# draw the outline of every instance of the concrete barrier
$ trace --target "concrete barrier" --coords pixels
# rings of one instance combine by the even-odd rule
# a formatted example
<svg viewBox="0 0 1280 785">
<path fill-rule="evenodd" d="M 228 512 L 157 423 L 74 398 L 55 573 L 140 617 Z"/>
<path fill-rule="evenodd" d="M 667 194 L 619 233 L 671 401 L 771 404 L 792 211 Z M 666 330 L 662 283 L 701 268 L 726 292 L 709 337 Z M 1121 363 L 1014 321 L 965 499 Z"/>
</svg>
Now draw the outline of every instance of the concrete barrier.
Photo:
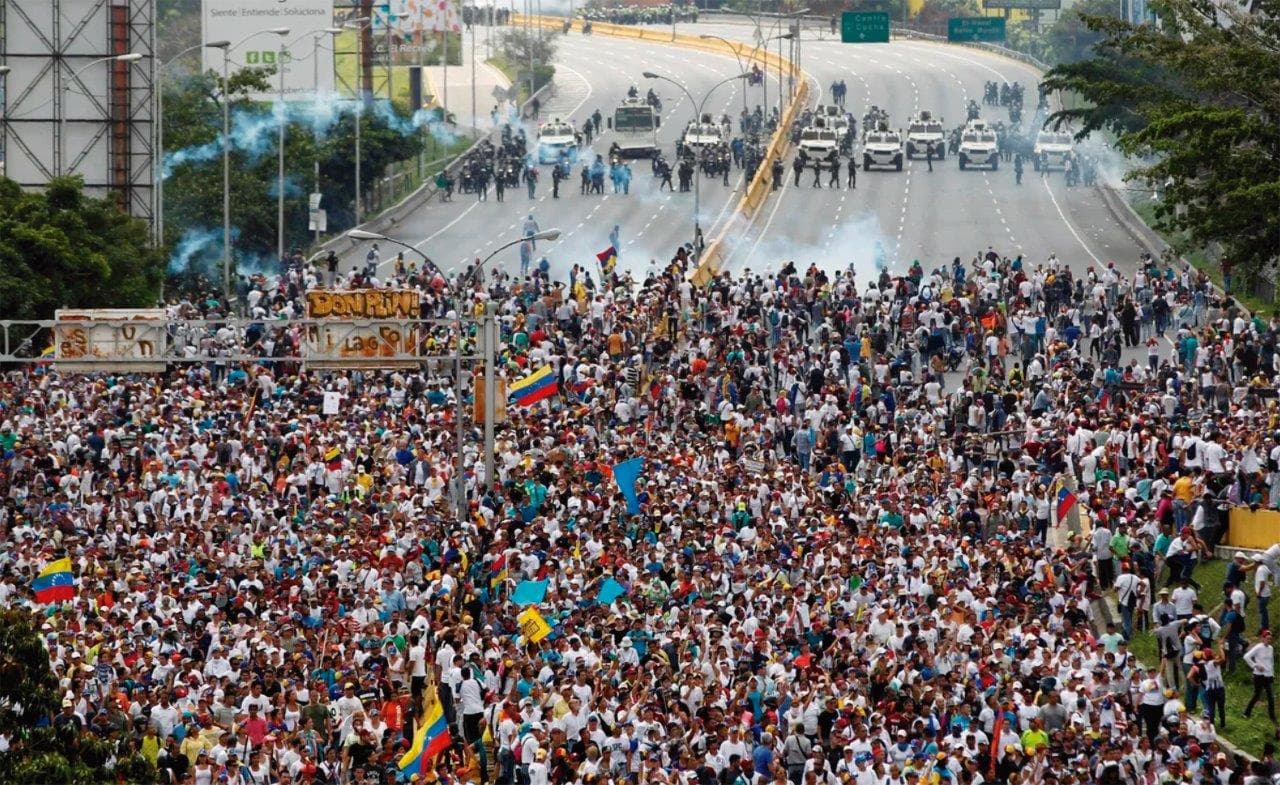
<svg viewBox="0 0 1280 785">
<path fill-rule="evenodd" d="M 808 96 L 807 80 L 799 79 L 790 103 L 780 119 L 780 123 L 752 180 L 744 191 L 734 215 L 748 223 L 753 220 L 766 201 L 772 189 L 772 164 L 784 155 L 790 144 L 788 130 L 798 114 L 806 104 Z M 704 286 L 715 278 L 721 270 L 730 234 L 735 228 L 735 221 L 730 219 L 708 244 L 698 266 L 691 279 L 696 286 Z"/>
<path fill-rule="evenodd" d="M 592 34 L 661 43 L 740 57 L 748 56 L 772 72 L 785 71 L 795 77 L 796 86 L 792 99 L 768 145 L 755 175 L 747 185 L 735 209 L 715 236 L 708 242 L 690 279 L 696 286 L 704 286 L 718 275 L 723 259 L 725 241 L 731 229 L 743 219 L 751 221 L 767 199 L 771 186 L 773 162 L 784 154 L 789 144 L 788 129 L 807 99 L 808 87 L 802 75 L 789 60 L 748 44 L 709 39 L 677 33 L 673 35 L 667 28 L 630 26 L 592 22 Z M 529 23 L 544 29 L 563 30 L 565 18 L 545 16 L 529 16 Z M 571 21 L 570 30 L 582 31 L 582 20 Z M 515 14 L 511 25 L 518 26 L 524 23 L 524 16 Z"/>
<path fill-rule="evenodd" d="M 1259 550 L 1265 550 L 1280 541 L 1280 511 L 1264 509 L 1253 510 L 1247 507 L 1238 507 L 1230 509 L 1229 526 L 1225 542 L 1232 548 Z"/>
</svg>

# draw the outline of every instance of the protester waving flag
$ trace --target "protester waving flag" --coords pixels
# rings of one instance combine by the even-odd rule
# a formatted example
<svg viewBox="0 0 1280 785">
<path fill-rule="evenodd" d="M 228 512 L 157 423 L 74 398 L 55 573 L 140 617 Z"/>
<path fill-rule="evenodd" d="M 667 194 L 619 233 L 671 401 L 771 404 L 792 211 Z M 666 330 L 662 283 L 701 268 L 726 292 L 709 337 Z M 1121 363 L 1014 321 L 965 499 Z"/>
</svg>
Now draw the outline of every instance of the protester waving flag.
<svg viewBox="0 0 1280 785">
<path fill-rule="evenodd" d="M 511 400 L 522 407 L 527 407 L 556 394 L 557 390 L 555 376 L 550 366 L 544 366 L 535 372 L 515 382 L 509 387 L 508 394 Z"/>
<path fill-rule="evenodd" d="M 606 276 L 612 273 L 617 264 L 617 249 L 612 245 L 596 255 L 599 260 L 602 272 Z"/>
<path fill-rule="evenodd" d="M 422 777 L 431 771 L 432 761 L 451 746 L 452 742 L 451 734 L 433 683 L 426 687 L 423 715 L 416 721 L 416 729 L 411 747 L 398 761 L 399 775 L 402 780 L 409 780 L 416 775 Z"/>
<path fill-rule="evenodd" d="M 70 559 L 65 557 L 51 562 L 43 568 L 33 583 L 32 587 L 37 601 L 43 604 L 48 604 L 71 600 L 75 595 L 74 578 Z"/>
</svg>

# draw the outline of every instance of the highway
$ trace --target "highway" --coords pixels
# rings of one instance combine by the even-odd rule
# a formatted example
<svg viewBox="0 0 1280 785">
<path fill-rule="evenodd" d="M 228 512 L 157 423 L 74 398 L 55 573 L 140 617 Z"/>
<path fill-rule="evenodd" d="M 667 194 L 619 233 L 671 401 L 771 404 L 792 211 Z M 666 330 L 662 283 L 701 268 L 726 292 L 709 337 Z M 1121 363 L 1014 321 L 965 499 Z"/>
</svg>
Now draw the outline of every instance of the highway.
<svg viewBox="0 0 1280 785">
<path fill-rule="evenodd" d="M 508 189 L 503 202 L 498 202 L 491 186 L 487 201 L 479 202 L 475 195 L 455 194 L 452 202 L 431 199 L 386 233 L 420 248 L 450 274 L 508 241 L 518 238 L 527 216 L 532 214 L 541 229 L 559 228 L 565 233 L 557 243 L 538 246 L 537 255 L 547 255 L 553 279 L 567 280 L 572 264 L 587 265 L 594 279 L 598 274 L 595 255 L 609 246 L 609 232 L 617 224 L 620 228 L 619 266 L 643 277 L 651 259 L 664 264 L 680 243 L 692 240 L 694 194 L 659 190 L 648 159 L 632 161 L 633 178 L 629 194 L 614 194 L 607 178 L 604 196 L 579 195 L 578 166 L 561 188 L 561 199 L 552 199 L 549 169 L 542 165 L 536 200 L 529 200 L 524 188 Z M 657 137 L 669 161 L 674 162 L 675 141 L 694 114 L 687 98 L 674 86 L 659 80 L 644 80 L 642 72 L 651 71 L 682 83 L 698 101 L 718 82 L 739 72 L 737 60 L 731 56 L 594 35 L 571 34 L 558 38 L 556 94 L 542 106 L 541 118 L 571 119 L 579 129 L 595 109 L 608 118 L 634 83 L 642 94 L 651 86 L 663 102 L 663 118 Z M 716 179 L 701 178 L 701 223 L 706 236 L 731 215 L 744 186 L 740 173 L 733 174 L 728 188 Z M 706 104 L 705 112 L 738 118 L 745 87 L 751 107 L 761 102 L 764 88 L 734 81 L 718 88 Z M 489 266 L 514 273 L 519 271 L 519 251 L 513 248 L 498 255 Z M 345 245 L 344 266 L 349 268 L 363 263 L 369 244 Z M 592 144 L 589 155 L 606 154 L 614 135 L 606 129 Z M 385 272 L 397 248 L 380 248 Z M 536 139 L 537 124 L 525 125 L 531 149 Z M 775 77 L 767 84 L 771 101 L 779 88 Z"/>
<path fill-rule="evenodd" d="M 830 271 L 853 265 L 864 282 L 873 272 L 877 245 L 883 248 L 894 272 L 904 272 L 915 258 L 928 270 L 959 256 L 966 261 L 991 246 L 1003 254 L 1021 253 L 1033 264 L 1055 253 L 1078 273 L 1111 260 L 1130 271 L 1141 250 L 1092 188 L 1066 186 L 1060 171 L 1043 177 L 1027 165 L 1022 184 L 1017 186 L 1011 163 L 995 171 L 959 171 L 955 156 L 936 162 L 931 173 L 923 159 L 909 161 L 903 171 L 858 171 L 857 189 L 828 190 L 825 172 L 821 188 L 813 188 L 811 171 L 794 187 L 788 157 L 784 188 L 772 195 L 750 227 L 733 226 L 724 268 L 732 271 L 772 269 L 789 258 L 806 267 L 811 261 Z M 522 189 L 508 192 L 504 203 L 456 193 L 453 202 L 429 201 L 389 232 L 422 249 L 451 273 L 517 235 L 530 213 L 542 228 L 562 228 L 562 241 L 545 248 L 554 278 L 565 279 L 573 263 L 594 266 L 595 254 L 607 247 L 610 229 L 621 226 L 620 266 L 642 278 L 652 258 L 661 262 L 692 235 L 693 194 L 659 192 L 647 161 L 637 161 L 630 195 L 580 196 L 576 175 L 562 186 L 562 199 L 552 200 L 549 177 L 544 177 L 534 201 Z M 816 30 L 805 29 L 802 64 L 811 87 L 811 104 L 829 98 L 831 82 L 843 78 L 849 87 L 846 107 L 859 121 L 870 104 L 886 108 L 896 129 L 918 110 L 930 110 L 949 127 L 960 124 L 969 97 L 979 98 L 986 80 L 1022 82 L 1032 103 L 1038 74 L 1029 66 L 975 49 L 921 41 L 895 41 L 890 44 L 845 45 Z M 652 85 L 664 101 L 664 117 L 658 140 L 669 157 L 693 109 L 672 85 L 640 77 L 648 69 L 681 82 L 697 97 L 739 68 L 731 56 L 574 32 L 558 39 L 556 94 L 543 108 L 543 117 L 571 118 L 578 126 L 597 108 L 607 117 L 633 83 L 643 90 Z M 708 239 L 730 218 L 743 186 L 739 175 L 728 189 L 715 180 L 702 178 L 702 225 Z M 682 32 L 752 41 L 751 24 L 716 22 L 684 26 Z M 742 104 L 741 85 L 733 82 L 719 89 L 706 110 L 736 118 Z M 492 265 L 514 273 L 520 266 L 514 248 L 501 254 Z M 357 244 L 346 251 L 350 266 L 362 261 L 369 245 Z M 984 118 L 1008 121 L 1005 109 L 984 107 Z M 612 136 L 607 132 L 593 144 L 593 152 L 606 152 Z M 747 98 L 752 107 L 761 102 L 761 88 L 751 87 Z M 769 79 L 770 104 L 776 101 L 778 82 Z M 382 248 L 385 265 L 393 256 Z"/>
<path fill-rule="evenodd" d="M 955 156 L 934 162 L 932 173 L 923 159 L 910 160 L 902 171 L 858 171 L 857 190 L 833 190 L 812 188 L 812 172 L 806 172 L 799 187 L 793 187 L 788 158 L 786 185 L 764 206 L 753 231 L 735 246 L 724 267 L 729 270 L 760 269 L 784 258 L 806 264 L 812 261 L 831 271 L 853 263 L 862 280 L 873 272 L 876 243 L 883 245 L 893 271 L 902 272 L 917 258 L 927 270 L 959 256 L 966 261 L 990 246 L 1005 254 L 1021 253 L 1034 264 L 1055 253 L 1078 273 L 1111 260 L 1131 271 L 1141 248 L 1113 218 L 1092 188 L 1066 187 L 1061 171 L 1042 177 L 1027 164 L 1022 185 L 1017 185 L 1011 163 L 996 171 L 960 170 Z M 1032 106 L 1038 75 L 1030 66 L 975 49 L 921 41 L 895 41 L 889 44 L 844 44 L 806 28 L 801 60 L 816 102 L 830 99 L 830 84 L 843 78 L 849 88 L 845 107 L 859 120 L 871 104 L 888 110 L 893 128 L 904 128 L 908 119 L 922 109 L 944 118 L 947 128 L 961 124 L 969 98 L 980 101 L 985 81 L 1022 82 Z M 701 24 L 702 31 L 748 41 L 754 29 L 749 24 Z M 1003 107 L 983 107 L 984 118 L 1009 121 Z"/>
</svg>

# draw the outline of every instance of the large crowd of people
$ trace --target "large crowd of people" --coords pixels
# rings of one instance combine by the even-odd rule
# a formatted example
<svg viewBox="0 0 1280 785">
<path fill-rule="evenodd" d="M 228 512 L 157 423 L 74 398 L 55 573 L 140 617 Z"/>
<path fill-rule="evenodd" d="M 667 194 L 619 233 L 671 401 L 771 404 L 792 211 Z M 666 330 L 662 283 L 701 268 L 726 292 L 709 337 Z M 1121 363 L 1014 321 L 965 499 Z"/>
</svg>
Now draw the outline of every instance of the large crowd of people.
<svg viewBox="0 0 1280 785">
<path fill-rule="evenodd" d="M 63 699 L 52 724 L 71 739 L 88 734 L 153 762 L 165 783 L 204 785 L 395 782 L 424 704 L 439 696 L 452 745 L 415 777 L 443 782 L 704 784 L 1261 783 L 1280 770 L 1270 754 L 1249 762 L 1222 745 L 1224 672 L 1243 667 L 1253 674 L 1252 720 L 1274 729 L 1273 664 L 1268 626 L 1275 554 L 1235 557 L 1222 610 L 1200 601 L 1196 568 L 1224 536 L 1226 507 L 1280 503 L 1277 322 L 1250 316 L 1193 270 L 1143 258 L 1133 273 L 1006 256 L 991 248 L 928 271 L 917 263 L 900 276 L 798 266 L 720 275 L 703 290 L 690 285 L 687 248 L 666 264 L 621 262 L 615 275 L 467 271 L 462 303 L 451 299 L 452 281 L 405 261 L 337 275 L 339 287 L 415 287 L 426 318 L 492 311 L 501 325 L 500 365 L 509 382 L 550 365 L 558 394 L 527 407 L 511 405 L 496 434 L 494 477 L 485 476 L 481 438 L 466 406 L 466 519 L 456 515 L 454 363 L 436 359 L 400 370 L 313 370 L 299 366 L 301 298 L 331 275 L 297 261 L 281 277 L 244 280 L 234 305 L 209 295 L 172 303 L 172 317 L 220 319 L 234 309 L 252 320 L 180 333 L 193 361 L 156 374 L 68 375 L 44 365 L 7 373 L 0 388 L 4 551 L 0 552 L 0 600 L 30 610 Z M 64 555 L 74 566 L 76 597 L 54 605 L 35 602 L 30 586 L 43 566 Z M 634 511 L 611 467 L 641 456 Z M 1160 640 L 1161 662 L 1141 662 L 1127 643 L 1145 630 Z M 532 607 L 553 628 L 549 637 L 525 636 L 515 616 Z M 444 325 L 421 333 L 433 353 L 448 355 L 459 338 Z M 527 581 L 546 581 L 541 601 L 518 606 L 511 595 Z M 1120 611 L 1107 627 L 1098 598 L 1112 597 Z"/>
</svg>

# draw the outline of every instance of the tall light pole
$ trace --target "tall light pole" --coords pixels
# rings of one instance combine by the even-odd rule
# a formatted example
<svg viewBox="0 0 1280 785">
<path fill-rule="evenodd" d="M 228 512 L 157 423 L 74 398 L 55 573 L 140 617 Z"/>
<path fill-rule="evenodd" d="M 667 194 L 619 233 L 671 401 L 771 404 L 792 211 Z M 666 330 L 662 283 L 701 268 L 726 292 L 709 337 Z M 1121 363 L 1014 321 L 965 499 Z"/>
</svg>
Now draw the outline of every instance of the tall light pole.
<svg viewBox="0 0 1280 785">
<path fill-rule="evenodd" d="M 56 170 L 59 175 L 70 174 L 71 168 L 67 160 L 66 140 L 67 132 L 67 120 L 65 107 L 59 119 L 59 139 L 58 162 Z M 144 58 L 143 54 L 130 52 L 123 54 L 98 58 L 88 63 L 73 73 L 69 82 L 74 83 L 82 73 L 95 65 L 108 62 L 135 62 Z"/>
<path fill-rule="evenodd" d="M 788 40 L 793 36 L 790 32 L 765 39 L 766 53 L 767 51 L 767 43 L 774 40 L 778 40 L 778 76 L 779 84 L 778 91 L 779 95 L 778 104 L 778 110 L 780 115 L 784 108 L 784 99 L 782 57 L 782 40 Z M 767 94 L 766 99 L 767 104 Z"/>
<path fill-rule="evenodd" d="M 721 36 L 712 34 L 702 34 L 698 37 L 702 39 L 712 39 L 720 41 L 730 47 L 739 65 L 739 71 L 743 73 L 747 73 L 747 69 L 744 64 L 738 51 L 738 45 L 728 40 Z M 742 93 L 742 99 L 744 116 L 748 111 L 747 94 L 747 90 L 744 86 Z"/>
<path fill-rule="evenodd" d="M 696 101 L 684 85 L 670 78 L 651 72 L 646 71 L 641 75 L 647 79 L 655 79 L 665 81 L 674 85 L 684 93 L 692 105 L 696 107 L 694 122 L 700 124 L 705 103 L 718 88 L 735 80 L 748 78 L 749 74 L 743 73 L 725 79 L 712 86 L 700 102 Z M 700 185 L 701 177 L 694 177 L 694 250 L 700 254 L 702 245 L 702 235 L 700 227 Z"/>
<path fill-rule="evenodd" d="M 229 310 L 231 305 L 231 289 L 230 276 L 232 257 L 230 222 L 230 167 L 229 162 L 230 138 L 229 106 L 230 102 L 229 83 L 230 53 L 232 49 L 258 35 L 273 34 L 283 37 L 291 31 L 287 26 L 254 32 L 233 43 L 224 41 L 210 42 L 209 47 L 221 49 L 223 56 L 222 79 L 223 128 L 222 137 L 223 187 L 223 251 L 222 292 Z"/>
<path fill-rule="evenodd" d="M 464 447 L 465 434 L 463 424 L 464 415 L 462 378 L 463 324 L 463 312 L 467 291 L 488 262 L 501 252 L 517 245 L 528 239 L 554 241 L 560 237 L 561 230 L 551 229 L 510 241 L 501 245 L 471 269 L 457 278 L 452 287 L 453 305 L 453 328 L 456 336 L 455 367 L 455 427 L 456 451 L 454 468 L 456 513 L 460 523 L 468 519 L 469 509 L 465 480 Z M 350 239 L 387 242 L 417 253 L 429 267 L 447 283 L 450 279 L 425 253 L 415 246 L 389 236 L 354 228 L 346 233 Z M 493 483 L 494 442 L 492 406 L 487 405 L 485 423 L 485 483 Z M 492 401 L 497 390 L 486 387 L 487 403 Z M 493 358 L 491 351 L 485 358 L 486 365 L 492 366 Z"/>
<path fill-rule="evenodd" d="M 320 97 L 320 91 L 319 52 L 321 48 L 321 42 L 326 34 L 330 37 L 330 49 L 333 49 L 333 38 L 342 32 L 342 27 L 329 27 L 313 33 L 313 83 L 316 102 Z M 313 193 L 320 194 L 320 175 L 319 136 L 318 131 L 314 131 L 316 153 L 313 160 Z M 319 243 L 321 230 L 317 219 L 315 231 L 315 242 Z"/>
<path fill-rule="evenodd" d="M 157 74 L 155 119 L 156 129 L 156 150 L 153 165 L 153 186 L 156 196 L 155 219 L 154 217 L 156 245 L 161 246 L 164 241 L 164 178 L 163 89 L 163 76 L 165 71 L 181 59 L 184 55 L 202 48 L 218 48 L 231 45 L 228 41 L 213 41 L 193 45 L 176 54 L 166 62 L 158 65 Z"/>
<path fill-rule="evenodd" d="M 298 37 L 287 43 L 282 41 L 278 52 L 277 67 L 279 76 L 277 116 L 278 124 L 278 139 L 277 258 L 282 264 L 284 259 L 285 239 L 285 140 L 287 121 L 287 114 L 285 100 L 285 58 L 291 58 L 289 54 L 290 47 L 309 36 L 313 38 L 313 89 L 317 99 L 319 91 L 319 59 L 317 55 L 321 38 L 325 33 L 334 34 L 340 32 L 340 28 L 328 28 L 321 31 L 308 33 Z M 318 192 L 318 158 L 317 156 L 314 173 Z"/>
<path fill-rule="evenodd" d="M 356 30 L 357 47 L 356 56 L 357 61 L 356 74 L 356 106 L 354 119 L 355 149 L 354 171 L 355 187 L 355 203 L 354 224 L 359 225 L 362 220 L 362 206 L 361 137 L 362 111 L 365 100 L 365 87 L 362 83 L 363 66 L 362 47 L 364 28 L 371 23 L 367 16 L 346 21 L 342 27 Z"/>
</svg>

